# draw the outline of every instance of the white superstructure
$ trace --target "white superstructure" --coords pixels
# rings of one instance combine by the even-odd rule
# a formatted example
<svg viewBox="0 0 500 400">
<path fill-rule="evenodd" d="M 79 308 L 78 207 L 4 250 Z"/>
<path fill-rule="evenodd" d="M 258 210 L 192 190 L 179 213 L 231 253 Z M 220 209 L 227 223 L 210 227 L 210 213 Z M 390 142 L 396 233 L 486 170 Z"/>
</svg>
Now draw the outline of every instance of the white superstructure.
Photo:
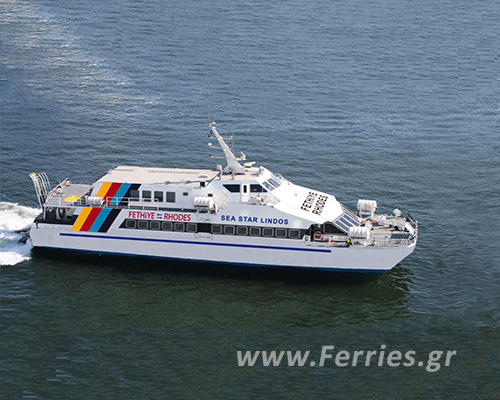
<svg viewBox="0 0 500 400">
<path fill-rule="evenodd" d="M 43 213 L 35 219 L 30 235 L 34 246 L 83 251 L 257 266 L 299 267 L 358 272 L 383 272 L 389 270 L 413 251 L 417 242 L 418 230 L 417 223 L 408 215 L 404 217 L 398 209 L 391 215 L 376 215 L 377 202 L 368 200 L 359 200 L 357 214 L 347 208 L 331 195 L 299 186 L 263 167 L 255 167 L 253 162 L 240 164 L 246 159 L 244 154 L 237 158 L 217 131 L 213 121 L 210 125 L 210 137 L 218 142 L 227 164 L 210 170 L 118 166 L 91 185 L 74 184 L 67 179 L 52 189 L 46 174 L 31 174 Z"/>
</svg>

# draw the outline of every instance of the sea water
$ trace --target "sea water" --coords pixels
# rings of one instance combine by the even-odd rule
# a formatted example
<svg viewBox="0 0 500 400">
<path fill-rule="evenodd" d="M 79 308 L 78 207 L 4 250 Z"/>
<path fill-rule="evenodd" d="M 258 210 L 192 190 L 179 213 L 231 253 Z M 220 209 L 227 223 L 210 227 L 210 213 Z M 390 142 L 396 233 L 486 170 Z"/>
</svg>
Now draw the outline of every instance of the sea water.
<svg viewBox="0 0 500 400">
<path fill-rule="evenodd" d="M 489 399 L 498 398 L 500 367 L 500 254 L 500 102 L 500 3 L 496 1 L 273 1 L 96 1 L 3 0 L 0 4 L 0 389 L 0 398 L 50 399 L 175 398 Z M 46 172 L 54 185 L 68 177 L 71 181 L 90 184 L 116 165 L 194 168 L 215 168 L 206 143 L 211 118 L 216 120 L 219 132 L 235 136 L 235 151 L 298 184 L 332 194 L 353 210 L 359 198 L 378 200 L 380 211 L 409 210 L 419 222 L 420 234 L 416 251 L 387 274 L 361 279 L 278 270 L 229 268 L 148 260 L 35 251 L 17 241 L 39 211 L 29 172 Z M 333 359 L 321 366 L 238 367 L 237 351 L 307 350 L 318 362 L 324 345 L 340 350 L 416 352 L 422 361 L 432 351 L 456 351 L 449 364 L 429 373 L 425 367 L 355 366 L 337 367 Z"/>
</svg>

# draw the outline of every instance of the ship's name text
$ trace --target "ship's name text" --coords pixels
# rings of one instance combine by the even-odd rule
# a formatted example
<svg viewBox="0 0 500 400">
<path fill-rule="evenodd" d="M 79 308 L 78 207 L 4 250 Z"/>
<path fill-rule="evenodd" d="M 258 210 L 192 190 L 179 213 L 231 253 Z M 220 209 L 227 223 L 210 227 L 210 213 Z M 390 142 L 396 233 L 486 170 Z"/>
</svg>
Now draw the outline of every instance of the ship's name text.
<svg viewBox="0 0 500 400">
<path fill-rule="evenodd" d="M 280 218 L 255 217 L 245 216 L 223 215 L 222 214 L 221 219 L 222 222 L 239 222 L 250 223 L 271 224 L 288 225 L 289 221 L 288 219 Z"/>
</svg>

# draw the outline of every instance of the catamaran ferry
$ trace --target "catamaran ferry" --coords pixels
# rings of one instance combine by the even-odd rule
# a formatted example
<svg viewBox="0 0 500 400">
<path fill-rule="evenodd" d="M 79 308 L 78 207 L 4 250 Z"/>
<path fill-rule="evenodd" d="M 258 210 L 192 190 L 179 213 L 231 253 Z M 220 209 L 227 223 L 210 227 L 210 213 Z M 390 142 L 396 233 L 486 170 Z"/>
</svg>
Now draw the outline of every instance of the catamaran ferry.
<svg viewBox="0 0 500 400">
<path fill-rule="evenodd" d="M 91 185 L 74 183 L 67 179 L 52 188 L 46 173 L 30 173 L 43 212 L 35 219 L 29 234 L 34 247 L 49 248 L 205 262 L 224 263 L 254 266 L 295 267 L 367 273 L 388 271 L 414 251 L 417 242 L 418 230 L 417 222 L 407 213 L 404 217 L 398 208 L 390 215 L 376 213 L 377 201 L 359 199 L 356 214 L 331 195 L 297 185 L 263 167 L 254 167 L 255 162 L 247 162 L 244 154 L 237 158 L 216 129 L 215 122 L 211 122 L 209 140 L 217 142 L 223 152 L 226 165 L 212 170 L 118 166 Z"/>
</svg>

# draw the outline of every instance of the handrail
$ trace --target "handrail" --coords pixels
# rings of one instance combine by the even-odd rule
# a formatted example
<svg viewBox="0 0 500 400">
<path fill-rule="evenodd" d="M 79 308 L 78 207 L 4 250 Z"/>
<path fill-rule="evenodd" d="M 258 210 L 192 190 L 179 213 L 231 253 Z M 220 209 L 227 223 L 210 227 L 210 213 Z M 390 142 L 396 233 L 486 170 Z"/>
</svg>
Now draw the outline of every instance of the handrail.
<svg viewBox="0 0 500 400">
<path fill-rule="evenodd" d="M 66 202 L 63 197 L 58 197 L 56 204 L 43 204 L 43 208 L 56 207 L 64 208 L 85 207 L 112 208 L 121 208 L 142 207 L 143 210 L 147 208 L 155 207 L 158 211 L 160 208 L 160 203 L 156 198 L 151 201 L 142 201 L 138 198 L 122 198 L 118 203 L 118 200 L 113 201 L 114 197 L 110 197 L 102 198 L 102 203 L 93 203 L 88 200 L 89 196 L 84 196 L 72 202 Z M 54 196 L 50 199 L 54 200 Z M 126 201 L 126 205 L 122 204 Z"/>
</svg>

